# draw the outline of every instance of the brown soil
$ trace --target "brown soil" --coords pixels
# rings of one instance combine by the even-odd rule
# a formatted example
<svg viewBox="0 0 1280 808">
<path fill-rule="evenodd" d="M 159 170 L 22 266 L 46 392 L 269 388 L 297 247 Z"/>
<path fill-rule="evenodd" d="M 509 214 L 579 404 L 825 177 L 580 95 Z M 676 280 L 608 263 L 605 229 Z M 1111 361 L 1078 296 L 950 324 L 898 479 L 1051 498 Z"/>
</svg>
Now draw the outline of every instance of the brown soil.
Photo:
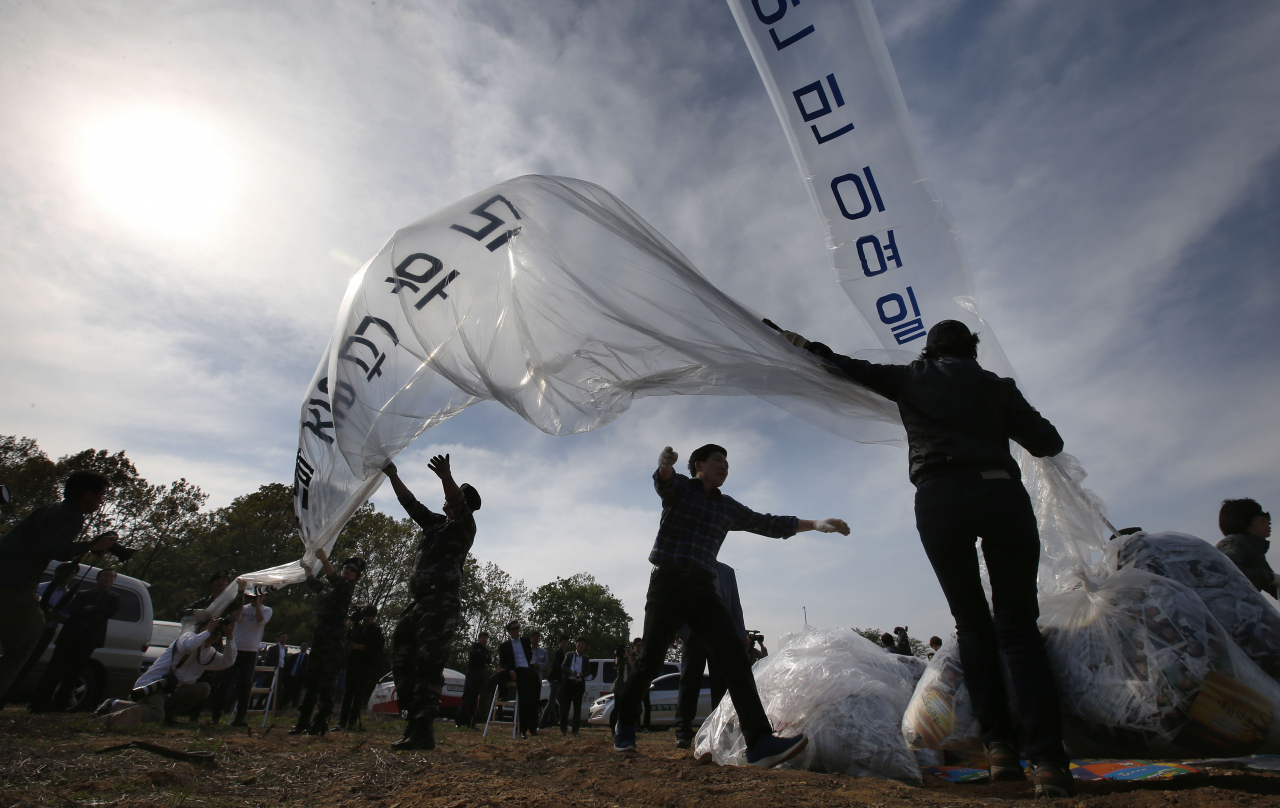
<svg viewBox="0 0 1280 808">
<path fill-rule="evenodd" d="M 522 742 L 494 732 L 486 742 L 479 733 L 437 724 L 437 751 L 393 753 L 387 745 L 401 734 L 401 722 L 368 722 L 369 732 L 331 734 L 317 738 L 287 736 L 286 720 L 267 731 L 183 726 L 110 733 L 84 716 L 29 716 L 12 708 L 0 714 L 0 808 L 112 806 L 123 808 L 176 808 L 180 806 L 367 806 L 371 808 L 482 808 L 611 808 L 615 806 L 737 808 L 872 806 L 879 808 L 951 806 L 1034 805 L 1029 784 L 948 784 L 929 777 L 922 787 L 875 779 L 784 770 L 763 770 L 700 765 L 675 747 L 672 732 L 640 734 L 639 756 L 625 760 L 613 752 L 607 730 L 587 728 L 579 739 L 564 740 L 555 732 Z M 1117 808 L 1239 806 L 1280 806 L 1280 776 L 1212 769 L 1199 776 L 1138 783 L 1078 783 L 1078 796 L 1055 807 Z M 95 755 L 98 750 L 135 738 L 185 751 L 215 751 L 216 764 L 198 767 L 134 749 Z"/>
</svg>

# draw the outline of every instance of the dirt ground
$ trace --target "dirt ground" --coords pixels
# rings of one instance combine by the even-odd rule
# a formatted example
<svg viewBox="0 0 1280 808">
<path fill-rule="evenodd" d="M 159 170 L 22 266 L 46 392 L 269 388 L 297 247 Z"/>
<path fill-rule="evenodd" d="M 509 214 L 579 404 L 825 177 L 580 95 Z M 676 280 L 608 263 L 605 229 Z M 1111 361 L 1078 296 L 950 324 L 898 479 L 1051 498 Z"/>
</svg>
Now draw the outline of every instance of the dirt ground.
<svg viewBox="0 0 1280 808">
<path fill-rule="evenodd" d="M 496 731 L 485 741 L 478 732 L 437 724 L 437 751 L 394 753 L 387 746 L 403 731 L 400 721 L 366 722 L 367 732 L 336 733 L 316 738 L 287 736 L 287 718 L 265 731 L 181 725 L 109 733 L 86 716 L 32 716 L 11 707 L 0 714 L 0 808 L 114 806 L 121 808 L 176 808 L 180 806 L 367 806 L 371 808 L 482 808 L 676 807 L 745 808 L 856 806 L 938 806 L 1035 805 L 1029 784 L 950 784 L 928 777 L 922 786 L 839 775 L 701 765 L 675 747 L 672 732 L 641 733 L 637 758 L 623 759 L 612 751 L 607 729 L 585 728 L 580 738 L 565 740 L 556 731 L 522 742 Z M 1280 806 L 1280 776 L 1213 769 L 1203 774 L 1159 782 L 1078 784 L 1078 796 L 1053 807 L 1117 808 L 1239 806 Z M 215 763 L 199 767 L 135 749 L 97 754 L 100 749 L 137 739 L 184 751 L 213 751 Z"/>
</svg>

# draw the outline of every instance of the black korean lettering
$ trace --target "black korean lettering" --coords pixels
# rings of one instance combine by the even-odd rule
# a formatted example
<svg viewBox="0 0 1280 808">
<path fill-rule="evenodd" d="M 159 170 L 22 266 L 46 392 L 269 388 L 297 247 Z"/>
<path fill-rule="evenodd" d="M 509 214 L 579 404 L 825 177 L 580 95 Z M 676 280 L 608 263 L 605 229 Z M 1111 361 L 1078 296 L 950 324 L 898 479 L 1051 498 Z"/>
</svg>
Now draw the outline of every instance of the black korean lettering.
<svg viewBox="0 0 1280 808">
<path fill-rule="evenodd" d="M 416 309 L 421 310 L 429 301 L 435 297 L 443 299 L 447 299 L 447 294 L 443 291 L 445 287 L 458 277 L 460 274 L 457 270 L 453 270 L 424 295 L 425 296 L 414 305 Z"/>
<path fill-rule="evenodd" d="M 783 19 L 788 9 L 787 0 L 764 0 L 766 6 L 771 2 L 777 2 L 777 7 L 767 13 L 761 7 L 762 0 L 752 0 L 752 5 L 759 21 L 765 25 L 772 26 Z M 814 25 L 809 25 L 795 34 L 780 40 L 776 30 L 772 27 L 768 30 L 776 48 L 780 51 L 815 31 Z M 800 0 L 790 0 L 790 6 L 795 7 L 800 4 Z"/>
<path fill-rule="evenodd" d="M 876 303 L 881 322 L 892 326 L 891 331 L 894 335 L 897 344 L 901 345 L 924 336 L 926 332 L 912 287 L 908 286 L 905 291 L 910 302 L 910 309 L 900 294 L 892 293 L 879 298 Z M 915 315 L 916 319 L 905 321 L 909 312 Z"/>
<path fill-rule="evenodd" d="M 772 26 L 783 18 L 787 10 L 786 0 L 776 0 L 777 4 L 777 8 L 773 11 L 767 14 L 761 9 L 761 0 L 752 0 L 752 5 L 761 23 Z M 794 5 L 798 5 L 800 0 L 794 0 Z"/>
<path fill-rule="evenodd" d="M 489 207 L 498 202 L 505 204 L 512 215 L 517 221 L 521 218 L 516 208 L 503 196 L 499 194 L 492 197 L 469 213 L 489 222 L 478 230 L 473 230 L 459 224 L 451 224 L 450 228 L 463 233 L 478 241 L 482 241 L 507 222 L 488 211 Z M 520 231 L 519 227 L 507 231 L 485 245 L 491 252 L 506 244 L 509 239 Z"/>
<path fill-rule="evenodd" d="M 395 267 L 394 276 L 385 278 L 385 282 L 392 284 L 392 294 L 397 293 L 403 288 L 407 288 L 415 292 L 421 291 L 419 284 L 424 284 L 429 281 L 443 269 L 443 262 L 439 259 L 426 253 L 416 253 L 408 256 Z M 409 269 L 416 261 L 425 261 L 428 265 L 424 272 L 418 274 L 410 273 Z"/>
<path fill-rule="evenodd" d="M 326 413 L 330 413 L 330 407 L 328 402 L 322 399 L 313 397 L 308 401 L 308 408 L 309 420 L 303 421 L 303 427 L 309 430 L 326 443 L 333 443 L 334 438 L 323 431 L 334 427 L 333 421 L 324 421 L 321 412 L 322 408 Z M 314 417 L 314 422 L 309 419 Z"/>
<path fill-rule="evenodd" d="M 829 114 L 834 110 L 820 80 L 792 92 L 803 120 L 807 123 Z M 818 144 L 823 144 L 854 130 L 854 125 L 850 123 L 825 135 L 820 132 L 816 124 L 811 124 L 810 128 Z M 835 100 L 837 108 L 843 107 L 845 103 L 834 74 L 827 74 L 826 81 L 831 90 L 831 97 Z M 817 96 L 818 107 L 812 110 L 806 108 L 805 97 L 813 94 Z"/>
<path fill-rule="evenodd" d="M 309 503 L 309 485 L 315 470 L 304 458 L 300 448 L 296 457 L 294 497 L 301 497 L 301 508 L 307 511 Z"/>
<path fill-rule="evenodd" d="M 885 208 L 869 166 L 863 168 L 863 174 L 868 182 L 864 185 L 862 177 L 854 173 L 847 174 L 834 178 L 831 182 L 831 189 L 843 216 L 848 219 L 853 220 L 862 218 L 870 214 L 873 200 L 878 211 L 884 212 Z M 845 202 L 840 189 L 841 184 L 852 183 L 856 189 L 862 207 L 856 212 L 851 212 Z M 869 199 L 867 191 L 868 186 L 872 192 Z"/>
<path fill-rule="evenodd" d="M 882 245 L 876 236 L 871 235 L 860 238 L 855 242 L 864 275 L 870 277 L 883 273 L 889 269 L 887 260 L 893 261 L 897 267 L 902 267 L 902 262 L 898 254 L 896 242 L 893 231 L 887 231 L 886 243 Z M 878 268 L 874 268 L 868 260 L 867 248 L 869 244 L 878 264 Z"/>
<path fill-rule="evenodd" d="M 386 357 L 385 353 L 380 352 L 375 343 L 370 339 L 363 336 L 370 326 L 376 324 L 389 334 L 394 344 L 398 344 L 398 339 L 391 325 L 384 320 L 370 316 L 366 316 L 354 333 L 346 339 L 339 354 L 339 358 L 356 364 L 366 372 L 366 379 L 370 382 L 375 375 L 381 376 L 381 367 Z M 374 363 L 371 368 L 362 358 L 350 352 L 355 345 L 363 345 L 371 351 Z"/>
</svg>

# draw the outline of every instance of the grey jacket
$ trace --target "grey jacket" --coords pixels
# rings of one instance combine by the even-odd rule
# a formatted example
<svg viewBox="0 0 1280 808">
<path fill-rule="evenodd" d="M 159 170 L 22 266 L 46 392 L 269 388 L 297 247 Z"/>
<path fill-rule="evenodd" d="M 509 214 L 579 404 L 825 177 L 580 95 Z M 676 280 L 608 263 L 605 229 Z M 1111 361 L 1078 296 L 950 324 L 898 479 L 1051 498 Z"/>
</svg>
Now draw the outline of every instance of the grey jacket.
<svg viewBox="0 0 1280 808">
<path fill-rule="evenodd" d="M 1266 539 L 1246 533 L 1239 533 L 1226 536 L 1216 545 L 1246 576 L 1257 589 L 1277 598 L 1277 589 L 1275 581 L 1275 575 L 1265 556 L 1271 543 Z"/>
</svg>

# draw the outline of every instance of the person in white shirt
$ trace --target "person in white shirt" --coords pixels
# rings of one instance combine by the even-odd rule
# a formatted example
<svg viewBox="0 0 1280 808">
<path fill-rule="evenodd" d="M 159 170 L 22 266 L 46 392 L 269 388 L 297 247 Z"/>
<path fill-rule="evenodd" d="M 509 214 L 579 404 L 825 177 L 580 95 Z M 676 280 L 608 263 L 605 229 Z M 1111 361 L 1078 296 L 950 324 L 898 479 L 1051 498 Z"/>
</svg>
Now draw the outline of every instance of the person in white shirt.
<svg viewBox="0 0 1280 808">
<path fill-rule="evenodd" d="M 228 692 L 213 705 L 213 720 L 216 724 L 222 711 L 230 706 L 228 702 L 233 694 L 236 700 L 236 714 L 231 726 L 236 727 L 248 726 L 245 719 L 261 642 L 267 622 L 272 618 L 272 608 L 263 604 L 265 593 L 257 592 L 240 611 L 236 627 L 234 644 L 236 653 L 234 669 L 225 676 L 224 683 Z"/>
<path fill-rule="evenodd" d="M 562 676 L 560 691 L 560 725 L 562 737 L 568 733 L 569 712 L 572 708 L 572 734 L 577 736 L 580 724 L 582 703 L 585 693 L 585 676 L 590 665 L 586 655 L 587 643 L 585 637 L 579 637 L 576 641 L 576 650 L 565 655 L 561 670 Z"/>
<path fill-rule="evenodd" d="M 94 715 L 105 716 L 108 728 L 121 728 L 146 723 L 172 723 L 176 716 L 185 714 L 210 695 L 209 683 L 197 681 L 205 670 L 217 671 L 231 667 L 236 658 L 236 650 L 231 640 L 236 623 L 219 618 L 210 618 L 201 622 L 196 630 L 182 634 L 136 681 L 130 700 L 107 699 Z"/>
</svg>

